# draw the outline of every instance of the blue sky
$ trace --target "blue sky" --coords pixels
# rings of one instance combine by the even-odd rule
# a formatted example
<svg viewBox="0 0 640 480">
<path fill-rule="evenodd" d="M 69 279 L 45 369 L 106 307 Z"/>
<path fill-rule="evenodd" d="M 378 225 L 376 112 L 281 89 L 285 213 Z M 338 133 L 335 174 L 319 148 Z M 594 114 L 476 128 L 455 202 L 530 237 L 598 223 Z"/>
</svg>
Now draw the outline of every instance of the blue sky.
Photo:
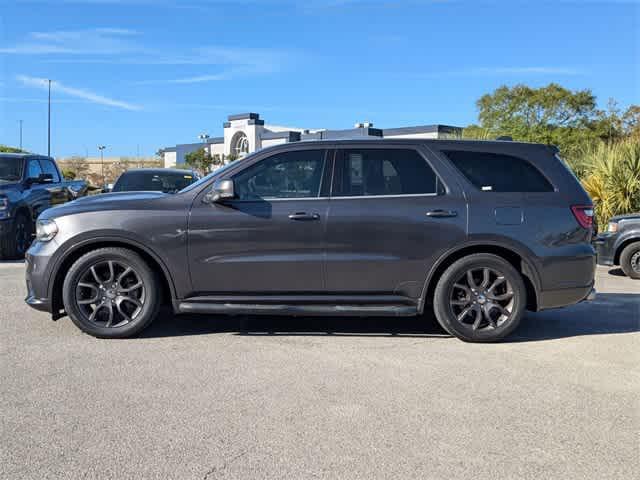
<svg viewBox="0 0 640 480">
<path fill-rule="evenodd" d="M 558 1 L 534 2 L 391 0 L 235 0 L 0 0 L 0 143 L 17 145 L 19 119 L 24 121 L 23 147 L 33 151 L 46 152 L 46 92 L 43 79 L 54 79 L 52 115 L 52 155 L 97 155 L 97 144 L 106 144 L 111 155 L 153 154 L 159 147 L 197 141 L 197 134 L 221 135 L 226 114 L 257 111 L 268 123 L 313 128 L 348 128 L 358 121 L 370 120 L 381 128 L 438 123 L 463 126 L 476 121 L 475 99 L 503 84 L 527 83 L 536 87 L 554 81 L 572 89 L 591 88 L 603 107 L 611 96 L 623 107 L 640 101 L 640 2 Z"/>
</svg>

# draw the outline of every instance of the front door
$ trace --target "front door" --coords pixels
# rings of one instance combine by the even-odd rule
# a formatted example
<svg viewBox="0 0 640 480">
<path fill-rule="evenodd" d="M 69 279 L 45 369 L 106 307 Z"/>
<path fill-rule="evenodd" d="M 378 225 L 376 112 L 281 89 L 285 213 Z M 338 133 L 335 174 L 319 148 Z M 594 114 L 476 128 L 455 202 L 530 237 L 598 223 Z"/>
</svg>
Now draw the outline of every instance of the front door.
<svg viewBox="0 0 640 480">
<path fill-rule="evenodd" d="M 276 154 L 251 164 L 233 175 L 236 198 L 222 203 L 207 204 L 196 198 L 192 211 L 189 228 L 189 258 L 193 292 L 197 295 L 220 293 L 245 293 L 260 294 L 318 292 L 324 288 L 323 262 L 324 250 L 324 234 L 329 200 L 320 193 L 328 179 L 327 155 L 324 149 L 301 149 Z"/>
<path fill-rule="evenodd" d="M 427 158 L 427 153 L 401 144 L 375 148 L 370 147 L 341 149 L 337 153 L 327 228 L 326 280 L 328 292 L 340 293 L 355 292 L 362 294 L 397 294 L 415 298 L 420 296 L 428 271 L 436 260 L 448 249 L 466 238 L 466 204 L 461 191 L 453 180 L 448 180 L 443 171 L 438 171 L 437 159 Z"/>
</svg>

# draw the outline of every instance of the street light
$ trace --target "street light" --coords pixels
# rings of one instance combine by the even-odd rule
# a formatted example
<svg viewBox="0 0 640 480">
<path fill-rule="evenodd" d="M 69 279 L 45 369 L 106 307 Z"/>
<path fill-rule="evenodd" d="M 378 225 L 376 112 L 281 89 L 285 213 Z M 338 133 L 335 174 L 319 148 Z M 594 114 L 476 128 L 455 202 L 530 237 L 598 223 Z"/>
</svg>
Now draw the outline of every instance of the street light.
<svg viewBox="0 0 640 480">
<path fill-rule="evenodd" d="M 101 166 L 103 185 L 103 189 L 105 188 L 106 184 L 104 169 L 104 165 L 103 152 L 106 147 L 105 145 L 99 145 L 97 148 L 99 149 L 101 157 Z"/>
</svg>

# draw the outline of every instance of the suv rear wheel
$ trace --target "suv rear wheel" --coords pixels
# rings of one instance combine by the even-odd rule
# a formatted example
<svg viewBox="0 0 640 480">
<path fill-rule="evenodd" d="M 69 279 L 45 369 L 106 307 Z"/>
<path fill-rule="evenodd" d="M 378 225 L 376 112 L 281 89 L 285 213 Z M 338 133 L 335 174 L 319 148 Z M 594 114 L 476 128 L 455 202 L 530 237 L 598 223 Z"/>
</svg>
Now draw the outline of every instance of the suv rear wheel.
<svg viewBox="0 0 640 480">
<path fill-rule="evenodd" d="M 86 333 L 99 338 L 122 338 L 131 336 L 143 330 L 156 316 L 160 305 L 159 284 L 153 271 L 139 255 L 131 250 L 120 248 L 102 248 L 87 253 L 79 258 L 70 268 L 63 283 L 63 302 L 66 311 L 76 326 Z"/>
<path fill-rule="evenodd" d="M 437 320 L 447 332 L 465 341 L 472 342 L 493 342 L 504 338 L 516 329 L 524 313 L 526 302 L 526 289 L 520 273 L 507 261 L 497 255 L 481 253 L 469 255 L 458 260 L 446 269 L 438 281 L 434 295 L 434 309 Z"/>
<path fill-rule="evenodd" d="M 633 242 L 625 247 L 620 256 L 620 265 L 625 274 L 629 277 L 635 279 L 640 279 L 640 241 L 638 242 Z"/>
</svg>

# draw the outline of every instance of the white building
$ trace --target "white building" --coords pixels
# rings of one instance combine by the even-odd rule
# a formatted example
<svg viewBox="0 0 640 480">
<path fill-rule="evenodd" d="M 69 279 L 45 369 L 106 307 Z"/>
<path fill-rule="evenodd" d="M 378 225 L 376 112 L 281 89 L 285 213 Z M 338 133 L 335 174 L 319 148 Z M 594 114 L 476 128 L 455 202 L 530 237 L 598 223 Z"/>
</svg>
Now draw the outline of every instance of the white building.
<svg viewBox="0 0 640 480">
<path fill-rule="evenodd" d="M 459 138 L 463 130 L 459 127 L 443 125 L 429 125 L 384 129 L 375 128 L 369 123 L 358 124 L 352 129 L 339 130 L 294 128 L 266 124 L 257 113 L 228 115 L 228 121 L 223 124 L 225 134 L 221 137 L 207 138 L 201 143 L 179 144 L 173 147 L 160 149 L 165 167 L 171 167 L 185 162 L 185 155 L 204 147 L 212 155 L 219 155 L 222 159 L 231 155 L 241 157 L 247 154 L 263 148 L 284 143 L 306 140 L 331 139 L 355 139 L 364 137 L 375 138 Z"/>
</svg>

